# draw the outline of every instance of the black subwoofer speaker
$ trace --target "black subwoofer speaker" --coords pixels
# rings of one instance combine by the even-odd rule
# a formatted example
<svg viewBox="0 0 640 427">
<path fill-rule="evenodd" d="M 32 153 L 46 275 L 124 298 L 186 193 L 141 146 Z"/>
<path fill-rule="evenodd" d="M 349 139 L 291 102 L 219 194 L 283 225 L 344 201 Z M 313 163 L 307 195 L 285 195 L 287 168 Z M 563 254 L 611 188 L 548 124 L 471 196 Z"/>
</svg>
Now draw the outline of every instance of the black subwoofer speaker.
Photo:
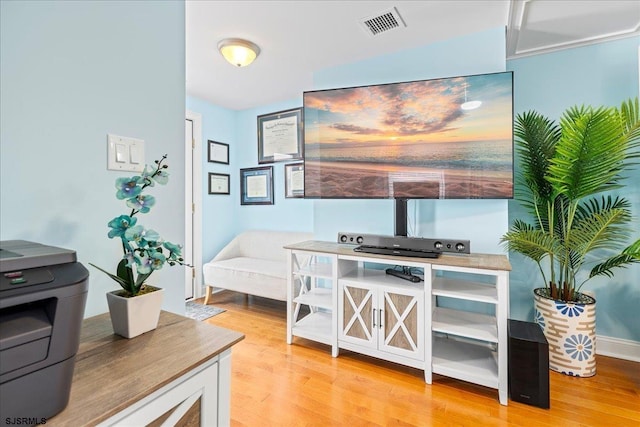
<svg viewBox="0 0 640 427">
<path fill-rule="evenodd" d="M 548 343 L 539 325 L 535 323 L 509 319 L 508 324 L 508 346 L 509 355 L 508 360 L 509 393 L 512 400 L 547 409 L 550 407 L 549 396 L 549 356 Z"/>
</svg>

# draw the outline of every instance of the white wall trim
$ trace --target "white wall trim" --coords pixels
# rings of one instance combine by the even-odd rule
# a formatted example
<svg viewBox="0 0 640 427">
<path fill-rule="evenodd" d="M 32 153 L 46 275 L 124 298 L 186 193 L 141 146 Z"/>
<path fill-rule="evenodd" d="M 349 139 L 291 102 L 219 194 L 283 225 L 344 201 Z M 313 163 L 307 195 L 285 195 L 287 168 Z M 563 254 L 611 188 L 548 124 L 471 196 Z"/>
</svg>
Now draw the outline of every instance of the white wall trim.
<svg viewBox="0 0 640 427">
<path fill-rule="evenodd" d="M 194 158 L 192 174 L 193 186 L 193 202 L 195 206 L 193 221 L 193 264 L 195 271 L 194 298 L 199 298 L 203 296 L 202 257 L 202 212 L 203 208 L 202 185 L 202 114 L 188 110 L 186 112 L 186 119 L 193 121 L 193 134 L 195 142 L 194 151 Z"/>
<path fill-rule="evenodd" d="M 640 342 L 604 336 L 596 335 L 596 354 L 606 356 L 632 361 L 636 362 L 640 362 Z"/>
</svg>

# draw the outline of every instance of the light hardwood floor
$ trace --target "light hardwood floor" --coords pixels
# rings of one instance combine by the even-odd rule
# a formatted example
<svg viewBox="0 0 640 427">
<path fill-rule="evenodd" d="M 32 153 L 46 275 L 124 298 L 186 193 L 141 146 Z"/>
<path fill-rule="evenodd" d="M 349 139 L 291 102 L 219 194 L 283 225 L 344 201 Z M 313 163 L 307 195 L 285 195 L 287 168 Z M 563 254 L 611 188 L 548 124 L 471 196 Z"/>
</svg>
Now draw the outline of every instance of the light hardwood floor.
<svg viewBox="0 0 640 427">
<path fill-rule="evenodd" d="M 508 406 L 500 405 L 495 390 L 436 375 L 432 385 L 425 384 L 422 371 L 341 350 L 339 358 L 332 358 L 328 346 L 297 338 L 292 345 L 286 345 L 286 303 L 225 291 L 214 294 L 211 304 L 227 311 L 205 321 L 244 333 L 245 339 L 233 347 L 231 412 L 232 426 L 429 426 L 640 426 L 640 364 L 602 356 L 597 358 L 597 375 L 591 378 L 576 378 L 550 372 L 551 409 L 547 410 L 511 401 Z"/>
</svg>

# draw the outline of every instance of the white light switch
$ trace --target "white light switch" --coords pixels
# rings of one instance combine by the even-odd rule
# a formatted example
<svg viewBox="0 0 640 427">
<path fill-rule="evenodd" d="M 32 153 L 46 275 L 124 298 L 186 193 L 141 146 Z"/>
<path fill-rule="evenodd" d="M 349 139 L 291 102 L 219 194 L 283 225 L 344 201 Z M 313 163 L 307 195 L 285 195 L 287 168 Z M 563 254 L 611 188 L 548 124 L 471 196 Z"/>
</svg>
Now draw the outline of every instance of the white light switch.
<svg viewBox="0 0 640 427">
<path fill-rule="evenodd" d="M 107 143 L 108 141 L 108 156 L 107 169 L 110 170 L 140 172 L 144 169 L 144 140 L 139 139 L 108 134 Z"/>
<path fill-rule="evenodd" d="M 120 143 L 116 143 L 115 145 L 116 149 L 116 162 L 119 163 L 125 163 L 127 159 L 126 154 L 127 152 L 127 148 L 125 144 Z"/>
<path fill-rule="evenodd" d="M 135 144 L 130 146 L 130 163 L 135 164 L 140 164 L 142 161 L 142 157 L 140 151 L 140 147 Z"/>
</svg>

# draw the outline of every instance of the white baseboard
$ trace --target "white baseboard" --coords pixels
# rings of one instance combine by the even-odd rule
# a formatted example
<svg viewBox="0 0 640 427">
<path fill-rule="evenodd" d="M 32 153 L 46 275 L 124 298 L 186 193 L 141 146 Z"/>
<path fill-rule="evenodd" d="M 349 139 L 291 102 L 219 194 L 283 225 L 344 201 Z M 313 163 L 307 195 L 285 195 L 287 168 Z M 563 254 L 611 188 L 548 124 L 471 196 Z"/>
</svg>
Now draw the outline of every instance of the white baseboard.
<svg viewBox="0 0 640 427">
<path fill-rule="evenodd" d="M 606 356 L 632 361 L 636 362 L 640 362 L 640 342 L 616 338 L 596 335 L 596 354 Z"/>
</svg>

